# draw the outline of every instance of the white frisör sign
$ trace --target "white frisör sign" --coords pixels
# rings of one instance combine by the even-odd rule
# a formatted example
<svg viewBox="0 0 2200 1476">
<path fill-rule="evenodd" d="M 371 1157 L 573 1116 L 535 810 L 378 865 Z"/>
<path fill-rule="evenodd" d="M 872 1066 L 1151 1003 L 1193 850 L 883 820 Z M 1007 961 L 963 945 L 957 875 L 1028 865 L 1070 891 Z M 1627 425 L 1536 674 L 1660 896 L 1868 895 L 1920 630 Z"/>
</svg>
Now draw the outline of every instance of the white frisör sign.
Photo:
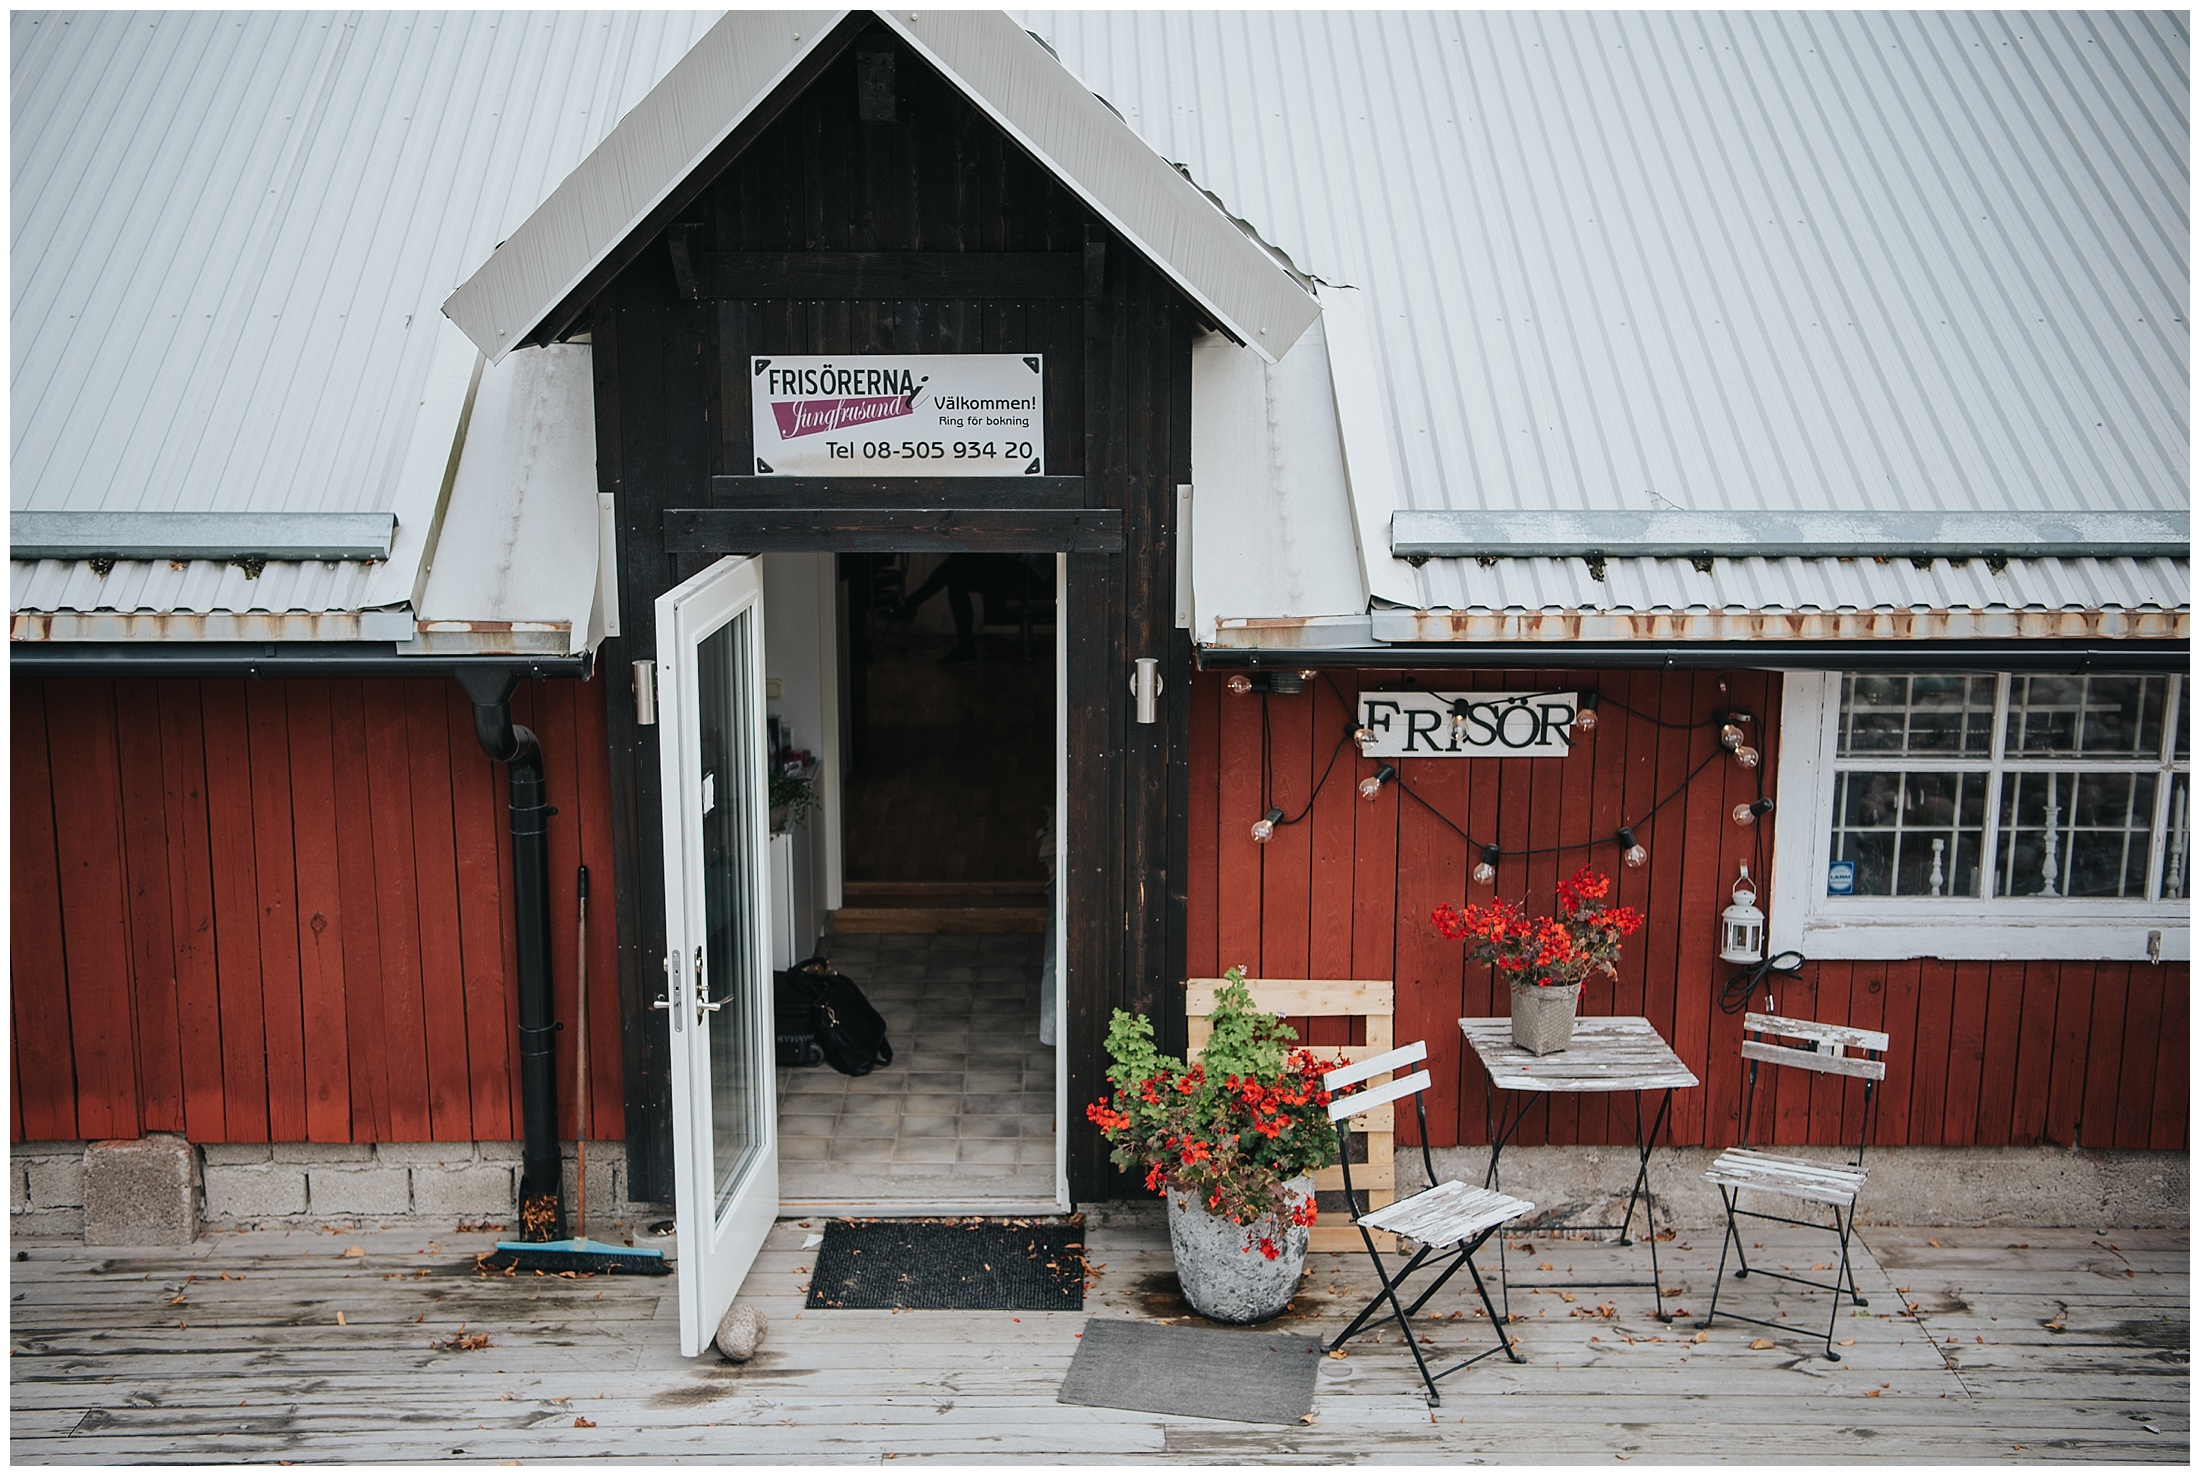
<svg viewBox="0 0 2200 1476">
<path fill-rule="evenodd" d="M 1571 727 L 1579 709 L 1578 693 L 1482 693 L 1417 690 L 1363 692 L 1360 697 L 1359 723 L 1372 731 L 1376 740 L 1364 750 L 1368 757 L 1564 757 L 1572 745 Z"/>
<path fill-rule="evenodd" d="M 1044 476 L 1043 355 L 973 354 L 969 355 L 866 355 L 752 358 L 752 417 L 757 475 L 817 476 Z"/>
</svg>

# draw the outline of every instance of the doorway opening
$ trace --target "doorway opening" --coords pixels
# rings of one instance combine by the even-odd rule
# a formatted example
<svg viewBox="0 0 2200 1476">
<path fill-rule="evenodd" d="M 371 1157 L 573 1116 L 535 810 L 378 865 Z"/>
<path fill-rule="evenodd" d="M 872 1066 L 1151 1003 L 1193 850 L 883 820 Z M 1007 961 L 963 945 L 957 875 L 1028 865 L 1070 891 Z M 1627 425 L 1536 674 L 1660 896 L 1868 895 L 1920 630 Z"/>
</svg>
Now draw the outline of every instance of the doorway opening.
<svg viewBox="0 0 2200 1476">
<path fill-rule="evenodd" d="M 805 825 L 816 904 L 787 919 L 797 943 L 778 966 L 817 952 L 857 983 L 885 1019 L 894 1059 L 862 1078 L 820 1066 L 778 1070 L 780 1199 L 787 1210 L 895 1213 L 1052 1211 L 1064 1203 L 1058 1039 L 1060 889 L 1054 884 L 1062 780 L 1061 562 L 1055 555 L 866 554 L 767 557 L 767 638 L 775 677 L 782 648 L 831 680 L 832 724 L 799 722 L 791 683 L 766 688 L 781 753 L 815 761 L 817 803 Z M 789 566 L 789 599 L 773 598 L 781 564 Z"/>
</svg>

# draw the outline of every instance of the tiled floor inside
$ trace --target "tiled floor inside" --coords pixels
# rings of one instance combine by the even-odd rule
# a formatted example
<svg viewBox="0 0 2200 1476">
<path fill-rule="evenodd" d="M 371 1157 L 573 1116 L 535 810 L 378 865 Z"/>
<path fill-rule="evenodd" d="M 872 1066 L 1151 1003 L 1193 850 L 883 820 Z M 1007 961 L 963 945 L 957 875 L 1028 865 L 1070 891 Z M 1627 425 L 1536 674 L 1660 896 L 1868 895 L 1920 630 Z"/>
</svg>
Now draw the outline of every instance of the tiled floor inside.
<svg viewBox="0 0 2200 1476">
<path fill-rule="evenodd" d="M 895 1054 L 892 1065 L 853 1079 L 826 1067 L 779 1070 L 780 1200 L 788 1206 L 920 1202 L 944 1208 L 976 1201 L 1053 1201 L 1055 1193 L 1055 1051 L 1038 1036 L 1043 938 L 1038 935 L 876 935 L 835 936 L 823 948 L 837 969 L 856 981 L 885 1019 Z"/>
</svg>

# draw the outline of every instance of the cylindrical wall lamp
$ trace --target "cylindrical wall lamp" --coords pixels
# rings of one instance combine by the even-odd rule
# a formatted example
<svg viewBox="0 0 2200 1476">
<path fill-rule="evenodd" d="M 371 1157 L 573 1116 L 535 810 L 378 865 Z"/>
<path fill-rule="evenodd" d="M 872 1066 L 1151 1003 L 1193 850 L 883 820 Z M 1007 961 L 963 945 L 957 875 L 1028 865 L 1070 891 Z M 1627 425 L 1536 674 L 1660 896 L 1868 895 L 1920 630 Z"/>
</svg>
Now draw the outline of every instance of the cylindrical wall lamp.
<svg viewBox="0 0 2200 1476">
<path fill-rule="evenodd" d="M 1157 700 L 1164 684 L 1158 672 L 1158 658 L 1134 659 L 1134 672 L 1130 680 L 1130 690 L 1135 700 L 1135 721 L 1141 724 L 1154 724 L 1157 720 Z"/>
</svg>

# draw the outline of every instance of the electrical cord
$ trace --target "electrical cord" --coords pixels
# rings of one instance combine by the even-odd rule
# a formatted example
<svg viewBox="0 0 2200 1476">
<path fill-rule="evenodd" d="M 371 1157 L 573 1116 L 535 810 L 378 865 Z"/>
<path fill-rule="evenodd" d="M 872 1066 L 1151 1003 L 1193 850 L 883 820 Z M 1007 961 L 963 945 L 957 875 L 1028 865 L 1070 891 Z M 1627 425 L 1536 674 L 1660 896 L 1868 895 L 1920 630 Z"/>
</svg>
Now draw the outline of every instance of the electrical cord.
<svg viewBox="0 0 2200 1476">
<path fill-rule="evenodd" d="M 1763 962 L 1736 971 L 1729 976 L 1722 988 L 1719 1001 L 1722 1011 L 1729 1014 L 1740 1013 L 1747 1007 L 1759 984 L 1772 977 L 1790 978 L 1797 977 L 1808 960 L 1799 950 L 1787 950 L 1769 957 Z"/>
</svg>

